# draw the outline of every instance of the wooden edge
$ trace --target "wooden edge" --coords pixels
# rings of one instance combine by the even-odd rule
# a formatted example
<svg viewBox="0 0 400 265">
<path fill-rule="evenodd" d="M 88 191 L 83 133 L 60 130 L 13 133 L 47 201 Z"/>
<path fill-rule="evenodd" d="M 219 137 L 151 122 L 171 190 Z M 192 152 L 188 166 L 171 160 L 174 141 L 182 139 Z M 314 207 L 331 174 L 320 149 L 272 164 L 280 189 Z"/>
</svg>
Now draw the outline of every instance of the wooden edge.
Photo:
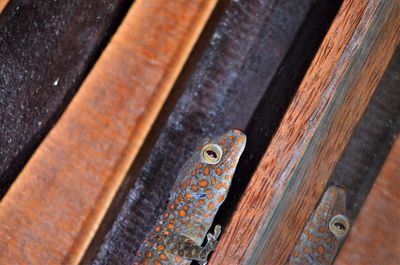
<svg viewBox="0 0 400 265">
<path fill-rule="evenodd" d="M 398 42 L 400 25 L 398 20 L 400 5 L 399 1 L 385 1 L 345 1 L 318 52 L 280 126 L 247 188 L 231 221 L 225 231 L 209 264 L 284 264 L 300 233 L 322 194 L 334 167 L 342 152 L 351 134 L 367 105 L 391 57 Z"/>
<path fill-rule="evenodd" d="M 347 264 L 362 264 L 366 265 L 379 264 L 394 265 L 399 263 L 400 259 L 400 156 L 400 136 L 398 136 L 380 173 L 363 207 L 354 224 L 346 241 L 335 262 L 336 265 Z"/>
<path fill-rule="evenodd" d="M 10 1 L 6 0 L 0 0 L 0 15 L 8 3 Z"/>
<path fill-rule="evenodd" d="M 198 37 L 217 1 L 204 0 L 189 2 L 184 0 L 174 1 L 159 1 L 137 0 L 133 6 L 117 32 L 60 120 L 35 153 L 14 184 L 1 202 L 0 207 L 0 252 L 5 263 L 23 263 L 30 262 L 38 264 L 78 263 L 95 233 L 130 165 L 135 157 Z"/>
</svg>

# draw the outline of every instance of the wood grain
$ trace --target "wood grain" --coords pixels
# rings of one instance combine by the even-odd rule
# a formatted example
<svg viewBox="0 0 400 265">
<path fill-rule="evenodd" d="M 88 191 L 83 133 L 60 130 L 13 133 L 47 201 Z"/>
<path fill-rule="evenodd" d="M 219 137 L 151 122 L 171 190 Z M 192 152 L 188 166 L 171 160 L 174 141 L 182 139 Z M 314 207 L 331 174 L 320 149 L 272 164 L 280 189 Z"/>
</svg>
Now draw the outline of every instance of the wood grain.
<svg viewBox="0 0 400 265">
<path fill-rule="evenodd" d="M 400 14 L 400 3 L 396 1 L 345 1 L 318 52 L 280 126 L 256 171 L 231 221 L 226 229 L 209 264 L 284 264 L 297 238 L 322 194 L 334 167 L 371 97 L 393 53 L 399 38 L 400 22 L 397 18 Z"/>
<path fill-rule="evenodd" d="M 135 2 L 124 21 L 56 126 L 45 139 L 0 204 L 0 250 L 2 261 L 6 264 L 24 263 L 43 264 L 75 264 L 79 261 L 97 228 L 119 186 L 168 94 L 216 2 L 208 0 L 200 1 L 158 1 L 140 0 Z"/>
<path fill-rule="evenodd" d="M 400 157 L 400 137 L 398 137 L 390 152 L 388 157 L 363 207 L 354 224 L 346 241 L 335 262 L 336 265 L 355 264 L 371 265 L 376 264 L 394 265 L 399 264 L 400 260 Z"/>
<path fill-rule="evenodd" d="M 363 116 L 351 137 L 340 159 L 336 165 L 328 186 L 333 185 L 339 185 L 345 188 L 347 195 L 347 215 L 352 223 L 355 219 L 374 183 L 400 131 L 400 46 L 398 46 L 389 66 L 386 71 Z"/>
<path fill-rule="evenodd" d="M 268 0 L 250 0 L 248 1 L 231 1 L 229 5 L 217 7 L 218 12 L 212 16 L 212 20 L 193 53 L 178 82 L 161 113 L 166 116 L 167 120 L 159 118 L 150 135 L 155 139 L 146 143 L 139 157 L 146 161 L 139 163 L 135 162 L 128 177 L 131 181 L 124 184 L 127 193 L 119 192 L 122 198 L 114 203 L 113 210 L 102 224 L 103 232 L 97 233 L 92 245 L 86 255 L 85 264 L 89 264 L 94 258 L 94 264 L 131 264 L 136 250 L 160 213 L 164 210 L 168 194 L 180 168 L 199 140 L 205 137 L 213 136 L 232 128 L 245 128 L 252 119 L 259 100 L 262 107 L 258 112 L 260 119 L 258 124 L 260 131 L 253 130 L 248 140 L 248 144 L 259 149 L 266 148 L 265 139 L 272 136 L 285 112 L 303 76 L 318 48 L 337 10 L 338 3 L 330 0 L 319 1 L 314 7 L 312 1 L 296 0 L 289 3 L 285 0 L 272 2 Z M 226 211 L 221 210 L 225 219 L 233 201 L 237 200 L 238 193 L 232 189 L 224 206 Z M 248 180 L 252 172 L 243 169 L 242 174 L 234 176 L 242 185 Z M 247 161 L 257 164 L 255 152 L 247 152 Z M 267 135 L 261 144 L 256 134 Z M 253 164 L 246 165 L 255 169 Z"/>
<path fill-rule="evenodd" d="M 7 4 L 8 2 L 8 0 L 0 0 L 0 15 L 1 13 Z"/>
<path fill-rule="evenodd" d="M 33 1 L 19 0 L 10 0 L 0 17 L 0 171 L 0 200 L 11 185 L 39 144 L 54 125 L 68 105 L 119 24 L 133 0 L 71 1 L 59 1 L 37 0 Z"/>
</svg>

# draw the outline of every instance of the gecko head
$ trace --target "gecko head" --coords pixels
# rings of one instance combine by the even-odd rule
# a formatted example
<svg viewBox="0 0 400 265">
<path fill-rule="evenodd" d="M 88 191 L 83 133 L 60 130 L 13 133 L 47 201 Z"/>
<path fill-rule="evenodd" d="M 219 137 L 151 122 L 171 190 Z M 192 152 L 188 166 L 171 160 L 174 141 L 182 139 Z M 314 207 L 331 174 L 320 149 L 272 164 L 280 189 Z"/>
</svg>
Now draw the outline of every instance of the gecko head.
<svg viewBox="0 0 400 265">
<path fill-rule="evenodd" d="M 326 221 L 329 228 L 330 233 L 331 233 L 339 240 L 343 239 L 347 234 L 350 228 L 350 223 L 346 215 L 346 191 L 342 188 L 338 186 L 333 185 L 328 188 L 324 195 L 323 200 L 331 203 L 327 203 L 322 210 L 322 218 Z"/>
<path fill-rule="evenodd" d="M 221 182 L 224 180 L 229 182 L 236 168 L 237 164 L 246 144 L 246 137 L 244 133 L 236 129 L 232 129 L 218 137 L 207 140 L 198 148 L 201 162 L 198 164 L 197 177 L 203 177 L 209 180 L 213 183 Z"/>
</svg>

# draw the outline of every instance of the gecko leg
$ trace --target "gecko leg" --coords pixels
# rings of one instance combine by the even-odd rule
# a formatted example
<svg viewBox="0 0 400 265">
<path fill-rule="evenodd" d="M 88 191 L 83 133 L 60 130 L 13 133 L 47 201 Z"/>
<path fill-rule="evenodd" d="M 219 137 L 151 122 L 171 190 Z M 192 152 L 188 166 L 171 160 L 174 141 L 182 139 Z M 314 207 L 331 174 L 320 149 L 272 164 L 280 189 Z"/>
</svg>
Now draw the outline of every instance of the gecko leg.
<svg viewBox="0 0 400 265">
<path fill-rule="evenodd" d="M 184 236 L 180 236 L 176 238 L 171 250 L 173 254 L 181 256 L 186 259 L 199 261 L 199 264 L 203 265 L 207 264 L 207 258 L 210 253 L 214 250 L 218 241 L 218 238 L 221 232 L 221 225 L 216 225 L 214 229 L 214 234 L 208 233 L 207 236 L 207 244 L 203 247 L 198 245 L 192 240 Z"/>
</svg>

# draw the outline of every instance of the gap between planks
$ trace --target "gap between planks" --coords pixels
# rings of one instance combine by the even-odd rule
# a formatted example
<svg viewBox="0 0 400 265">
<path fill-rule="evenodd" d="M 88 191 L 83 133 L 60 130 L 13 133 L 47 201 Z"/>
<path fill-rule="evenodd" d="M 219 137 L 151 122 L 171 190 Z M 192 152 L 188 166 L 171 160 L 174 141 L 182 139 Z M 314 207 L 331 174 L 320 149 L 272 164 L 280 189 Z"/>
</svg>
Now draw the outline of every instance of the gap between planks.
<svg viewBox="0 0 400 265">
<path fill-rule="evenodd" d="M 189 2 L 184 0 L 174 1 L 138 0 L 130 9 L 125 19 L 58 123 L 45 139 L 19 176 L 0 204 L 0 254 L 2 262 L 9 264 L 13 263 L 58 264 L 75 264 L 79 262 L 146 136 L 214 7 L 216 0 L 205 0 Z"/>
<path fill-rule="evenodd" d="M 398 42 L 400 26 L 399 16 L 400 1 L 345 1 L 330 29 L 285 116 L 264 157 L 260 163 L 241 200 L 231 221 L 225 230 L 209 264 L 284 264 L 297 239 L 323 192 L 335 165 L 344 149 L 349 138 L 367 105 L 386 68 Z"/>
</svg>

